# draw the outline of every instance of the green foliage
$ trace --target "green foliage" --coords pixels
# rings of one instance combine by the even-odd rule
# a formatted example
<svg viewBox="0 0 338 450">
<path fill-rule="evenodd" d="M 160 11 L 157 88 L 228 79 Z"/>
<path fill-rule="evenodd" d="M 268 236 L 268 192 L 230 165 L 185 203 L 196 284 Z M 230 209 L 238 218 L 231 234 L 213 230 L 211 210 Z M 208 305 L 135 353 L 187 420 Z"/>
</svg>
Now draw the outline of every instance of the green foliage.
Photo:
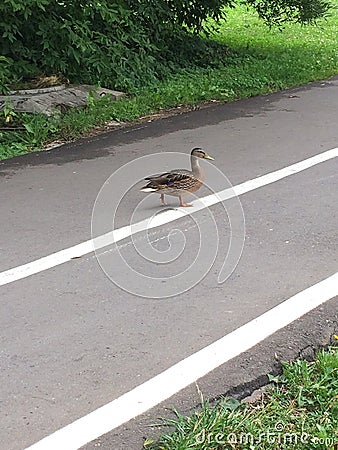
<svg viewBox="0 0 338 450">
<path fill-rule="evenodd" d="M 145 32 L 132 17 L 132 11 L 128 10 L 119 2 L 114 3 L 104 0 L 99 3 L 86 1 L 62 2 L 44 0 L 7 1 L 0 5 L 0 33 L 3 38 L 1 42 L 1 53 L 18 62 L 12 67 L 19 77 L 33 76 L 40 72 L 48 74 L 63 73 L 71 80 L 92 83 L 100 82 L 106 85 L 114 85 L 124 88 L 133 82 L 133 73 L 139 76 L 139 82 L 148 75 L 154 61 L 152 45 L 149 41 Z"/>
<path fill-rule="evenodd" d="M 17 116 L 17 115 L 14 110 L 13 104 L 7 101 L 8 102 L 5 102 L 4 109 L 3 107 L 2 114 L 4 123 L 7 124 L 13 121 Z"/>
<path fill-rule="evenodd" d="M 279 26 L 288 21 L 292 21 L 300 23 L 314 23 L 317 19 L 326 15 L 331 5 L 329 1 L 323 0 L 284 0 L 280 1 L 262 0 L 245 0 L 248 4 L 256 9 L 260 17 L 266 21 L 270 25 L 275 25 Z"/>
<path fill-rule="evenodd" d="M 137 89 L 168 77 L 180 68 L 207 67 L 211 61 L 219 61 L 218 65 L 222 64 L 225 49 L 218 46 L 207 46 L 202 39 L 190 33 L 209 29 L 206 20 L 212 17 L 216 22 L 225 17 L 226 8 L 231 8 L 235 6 L 234 0 L 103 0 L 96 2 L 85 0 L 3 0 L 0 4 L 0 61 L 0 89 L 17 78 L 31 78 L 38 75 L 62 74 L 72 82 L 79 82 L 104 85 L 132 93 Z M 288 19 L 304 22 L 310 22 L 323 15 L 329 6 L 326 0 L 282 0 L 271 2 L 267 0 L 247 0 L 247 4 L 252 5 L 267 22 L 279 24 Z"/>
<path fill-rule="evenodd" d="M 6 94 L 8 91 L 8 87 L 7 87 L 11 79 L 11 72 L 10 67 L 11 63 L 10 59 L 0 55 L 0 94 Z"/>
</svg>

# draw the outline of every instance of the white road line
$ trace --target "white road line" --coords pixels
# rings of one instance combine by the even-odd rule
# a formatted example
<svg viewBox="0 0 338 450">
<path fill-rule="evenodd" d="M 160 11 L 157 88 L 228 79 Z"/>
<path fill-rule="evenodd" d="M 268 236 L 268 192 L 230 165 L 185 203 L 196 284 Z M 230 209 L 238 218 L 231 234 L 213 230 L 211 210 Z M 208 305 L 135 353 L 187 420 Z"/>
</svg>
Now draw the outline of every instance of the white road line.
<svg viewBox="0 0 338 450">
<path fill-rule="evenodd" d="M 114 230 L 93 240 L 89 240 L 69 248 L 65 249 L 28 263 L 5 271 L 0 273 L 0 286 L 19 280 L 46 270 L 87 254 L 94 251 L 94 243 L 97 250 L 106 246 L 120 241 L 138 232 L 157 227 L 164 224 L 168 223 L 226 200 L 275 182 L 287 177 L 334 158 L 338 156 L 338 148 L 337 147 L 281 169 L 242 183 L 238 185 L 204 197 L 197 200 L 193 203 L 194 207 L 187 209 L 182 208 L 173 210 L 167 210 L 151 219 L 146 219 L 137 223 Z"/>
<path fill-rule="evenodd" d="M 338 295 L 338 272 L 333 275 L 293 296 L 287 300 L 208 346 L 179 362 L 163 372 L 116 399 L 48 436 L 29 447 L 25 450 L 75 450 L 104 434 L 116 428 L 162 402 L 200 378 L 233 358 L 246 351 L 274 333 L 330 299 Z"/>
</svg>

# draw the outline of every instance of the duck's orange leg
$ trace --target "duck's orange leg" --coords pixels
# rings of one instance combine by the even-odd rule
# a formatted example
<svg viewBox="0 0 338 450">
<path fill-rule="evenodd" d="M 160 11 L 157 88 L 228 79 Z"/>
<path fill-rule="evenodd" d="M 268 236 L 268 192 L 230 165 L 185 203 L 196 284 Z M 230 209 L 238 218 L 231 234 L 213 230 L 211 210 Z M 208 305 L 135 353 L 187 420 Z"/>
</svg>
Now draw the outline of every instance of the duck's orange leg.
<svg viewBox="0 0 338 450">
<path fill-rule="evenodd" d="M 194 205 L 190 204 L 184 203 L 182 196 L 180 194 L 179 199 L 181 208 L 182 207 L 191 207 Z"/>
</svg>

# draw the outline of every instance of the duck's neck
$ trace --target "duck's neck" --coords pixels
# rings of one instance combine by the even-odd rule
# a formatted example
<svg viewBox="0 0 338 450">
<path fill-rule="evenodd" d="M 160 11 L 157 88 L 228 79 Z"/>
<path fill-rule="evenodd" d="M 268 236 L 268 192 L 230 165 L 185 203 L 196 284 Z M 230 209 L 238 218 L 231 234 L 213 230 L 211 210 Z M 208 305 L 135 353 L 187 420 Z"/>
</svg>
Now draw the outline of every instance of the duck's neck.
<svg viewBox="0 0 338 450">
<path fill-rule="evenodd" d="M 195 177 L 202 181 L 204 180 L 204 173 L 199 164 L 199 158 L 195 156 L 191 155 L 191 165 L 192 171 Z"/>
</svg>

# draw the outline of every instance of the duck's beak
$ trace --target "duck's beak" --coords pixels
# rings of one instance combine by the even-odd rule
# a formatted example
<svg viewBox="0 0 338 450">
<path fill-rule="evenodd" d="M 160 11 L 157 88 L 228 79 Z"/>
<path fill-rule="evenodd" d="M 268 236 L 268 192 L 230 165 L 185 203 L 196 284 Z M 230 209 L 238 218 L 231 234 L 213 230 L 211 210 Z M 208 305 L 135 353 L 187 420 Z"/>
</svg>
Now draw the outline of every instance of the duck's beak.
<svg viewBox="0 0 338 450">
<path fill-rule="evenodd" d="M 204 157 L 204 159 L 211 160 L 213 161 L 215 159 L 207 154 L 205 154 Z"/>
</svg>

